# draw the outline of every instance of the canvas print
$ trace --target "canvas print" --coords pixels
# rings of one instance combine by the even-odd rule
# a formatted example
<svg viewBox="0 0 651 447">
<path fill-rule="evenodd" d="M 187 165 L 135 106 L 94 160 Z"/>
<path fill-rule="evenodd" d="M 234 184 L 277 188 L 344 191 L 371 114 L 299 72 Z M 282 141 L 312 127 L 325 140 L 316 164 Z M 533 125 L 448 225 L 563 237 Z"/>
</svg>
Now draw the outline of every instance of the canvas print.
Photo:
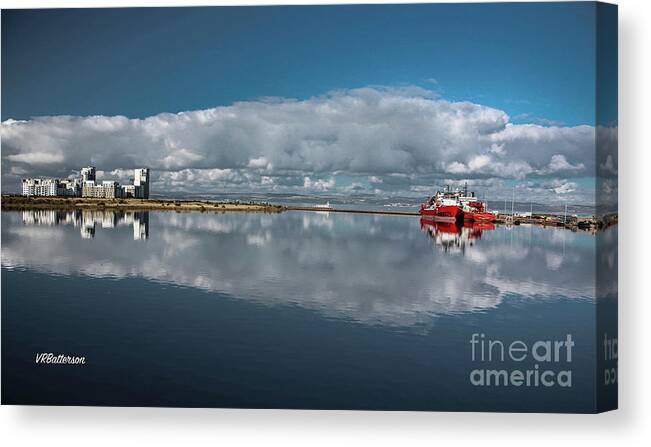
<svg viewBox="0 0 651 447">
<path fill-rule="evenodd" d="M 617 408 L 617 7 L 595 2 L 427 4 L 2 10 L 1 236 L 2 404 L 440 411 L 555 412 L 592 413 Z"/>
</svg>

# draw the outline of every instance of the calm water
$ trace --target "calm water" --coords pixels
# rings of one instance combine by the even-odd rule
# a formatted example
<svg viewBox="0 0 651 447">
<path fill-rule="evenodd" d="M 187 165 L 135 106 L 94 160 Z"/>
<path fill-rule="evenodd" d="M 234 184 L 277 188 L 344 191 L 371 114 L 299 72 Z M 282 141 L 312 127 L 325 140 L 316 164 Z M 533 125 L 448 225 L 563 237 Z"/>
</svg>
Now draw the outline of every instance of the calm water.
<svg viewBox="0 0 651 447">
<path fill-rule="evenodd" d="M 172 197 L 184 200 L 197 200 L 236 201 L 247 202 L 252 200 L 256 202 L 266 202 L 293 207 L 312 207 L 316 205 L 322 205 L 328 202 L 336 209 L 365 210 L 383 210 L 394 211 L 417 210 L 424 199 L 423 195 L 411 196 L 401 196 L 354 193 L 340 194 L 332 194 L 322 193 L 318 195 L 275 193 L 248 193 L 208 193 L 196 194 L 178 193 Z M 565 204 L 555 204 L 532 202 L 520 202 L 517 197 L 512 207 L 516 213 L 523 213 L 532 211 L 536 213 L 545 213 L 561 215 L 565 213 Z M 511 213 L 511 196 L 509 191 L 507 201 L 487 197 L 481 192 L 477 192 L 478 196 L 489 204 L 489 208 L 500 212 Z M 588 204 L 568 204 L 567 211 L 568 215 L 591 216 L 596 213 L 595 206 Z M 162 199 L 170 199 L 170 194 L 154 197 Z"/>
<path fill-rule="evenodd" d="M 603 261 L 596 258 L 594 234 L 528 226 L 463 228 L 428 225 L 415 217 L 289 212 L 278 214 L 125 213 L 31 211 L 2 213 L 2 390 L 4 403 L 247 407 L 542 411 L 589 411 L 594 403 L 596 264 Z M 474 386 L 468 377 L 474 368 L 533 368 L 533 362 L 472 362 L 470 339 L 476 333 L 506 343 L 513 341 L 562 340 L 570 332 L 575 343 L 571 365 L 540 365 L 548 370 L 572 369 L 572 387 Z M 88 360 L 85 366 L 35 364 L 35 354 L 43 352 L 83 355 Z"/>
</svg>

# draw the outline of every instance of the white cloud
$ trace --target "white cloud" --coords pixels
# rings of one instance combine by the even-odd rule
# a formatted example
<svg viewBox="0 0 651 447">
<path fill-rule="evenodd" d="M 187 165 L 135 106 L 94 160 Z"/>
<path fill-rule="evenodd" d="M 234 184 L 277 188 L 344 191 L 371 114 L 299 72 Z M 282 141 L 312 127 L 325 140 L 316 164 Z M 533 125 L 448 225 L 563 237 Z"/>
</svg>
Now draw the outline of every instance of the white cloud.
<svg viewBox="0 0 651 447">
<path fill-rule="evenodd" d="M 63 154 L 59 153 L 37 152 L 31 152 L 27 153 L 22 153 L 14 154 L 6 156 L 6 159 L 12 162 L 22 163 L 30 165 L 35 165 L 48 164 L 59 163 L 63 162 L 64 158 Z"/>
<path fill-rule="evenodd" d="M 574 182 L 563 180 L 556 179 L 551 182 L 549 188 L 557 194 L 561 195 L 571 193 L 576 191 L 578 185 Z"/>
<path fill-rule="evenodd" d="M 574 165 L 568 162 L 564 155 L 558 154 L 554 154 L 551 158 L 550 162 L 547 168 L 543 172 L 555 173 L 562 171 L 579 171 L 584 169 L 584 163 L 578 163 Z"/>
<path fill-rule="evenodd" d="M 304 182 L 303 184 L 304 188 L 319 191 L 326 191 L 332 189 L 336 184 L 336 180 L 332 177 L 328 179 L 324 179 L 312 180 L 309 176 L 304 178 Z"/>
<path fill-rule="evenodd" d="M 363 179 L 365 184 L 382 185 L 382 190 L 409 191 L 413 186 L 432 184 L 432 177 L 523 179 L 534 176 L 550 176 L 562 170 L 566 176 L 595 175 L 595 129 L 589 126 L 547 127 L 532 124 L 514 125 L 504 111 L 470 102 L 453 102 L 439 99 L 435 92 L 417 87 L 368 87 L 354 90 L 342 90 L 303 100 L 276 98 L 235 103 L 229 106 L 174 114 L 164 113 L 143 119 L 99 116 L 82 117 L 68 116 L 40 117 L 25 121 L 8 120 L 2 123 L 3 188 L 17 184 L 16 174 L 66 176 L 90 162 L 106 172 L 128 170 L 142 165 L 152 167 L 158 187 L 180 191 L 198 187 L 212 192 L 215 187 L 245 189 L 254 185 L 274 185 L 279 188 L 322 191 L 338 187 L 334 178 L 340 174 Z M 612 165 L 605 159 L 603 165 L 607 170 Z"/>
<path fill-rule="evenodd" d="M 572 127 L 559 127 L 555 126 L 547 127 L 539 125 L 529 124 L 516 125 L 508 123 L 502 131 L 491 134 L 486 138 L 493 144 L 503 145 L 504 154 L 508 159 L 526 161 L 536 173 L 541 173 L 548 167 L 554 156 L 562 156 L 565 163 L 569 166 L 581 168 L 575 170 L 577 175 L 589 173 L 593 174 L 595 163 L 595 132 L 594 127 L 583 125 Z"/>
<path fill-rule="evenodd" d="M 508 161 L 497 160 L 486 154 L 471 157 L 467 165 L 461 162 L 455 161 L 446 166 L 445 171 L 450 174 L 461 174 L 472 177 L 478 175 L 480 176 L 487 175 L 504 178 L 509 178 L 522 179 L 535 171 L 527 162 L 518 160 Z"/>
<path fill-rule="evenodd" d="M 272 167 L 271 165 L 264 156 L 263 156 L 249 160 L 247 167 L 254 169 L 269 169 L 269 171 Z"/>
<path fill-rule="evenodd" d="M 493 153 L 497 155 L 504 155 L 504 144 L 496 144 L 494 143 L 490 145 L 490 147 L 489 152 Z"/>
<path fill-rule="evenodd" d="M 468 168 L 473 172 L 480 171 L 489 167 L 492 161 L 490 156 L 486 155 L 479 155 L 472 157 L 468 164 Z"/>
</svg>

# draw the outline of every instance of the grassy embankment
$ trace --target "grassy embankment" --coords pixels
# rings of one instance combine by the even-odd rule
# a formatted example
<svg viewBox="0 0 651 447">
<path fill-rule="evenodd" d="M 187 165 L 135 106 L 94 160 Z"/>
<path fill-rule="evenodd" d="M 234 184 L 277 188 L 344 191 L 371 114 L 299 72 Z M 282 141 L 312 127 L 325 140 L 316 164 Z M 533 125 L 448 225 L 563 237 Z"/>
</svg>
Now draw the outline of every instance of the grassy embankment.
<svg viewBox="0 0 651 447">
<path fill-rule="evenodd" d="M 233 211 L 262 212 L 282 212 L 285 207 L 263 203 L 219 202 L 194 200 L 136 199 L 103 199 L 68 197 L 28 197 L 13 195 L 3 195 L 1 201 L 2 209 L 10 210 L 33 209 L 78 209 L 101 210 L 157 210 L 182 211 L 218 212 Z"/>
</svg>

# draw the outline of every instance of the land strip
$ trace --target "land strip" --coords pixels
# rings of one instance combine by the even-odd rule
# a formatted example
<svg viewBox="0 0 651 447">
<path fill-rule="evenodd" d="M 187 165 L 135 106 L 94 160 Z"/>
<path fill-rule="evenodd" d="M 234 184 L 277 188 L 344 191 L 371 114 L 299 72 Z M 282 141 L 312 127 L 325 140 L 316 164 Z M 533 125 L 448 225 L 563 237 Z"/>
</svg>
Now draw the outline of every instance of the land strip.
<svg viewBox="0 0 651 447">
<path fill-rule="evenodd" d="M 122 198 L 110 199 L 49 196 L 2 195 L 1 202 L 2 210 L 57 209 L 119 210 L 143 211 L 152 210 L 174 211 L 179 212 L 189 211 L 210 212 L 254 212 L 277 213 L 287 211 L 349 213 L 383 215 L 418 216 L 419 212 L 411 211 L 347 209 L 313 206 L 287 206 L 252 202 L 230 201 L 179 200 L 171 199 L 142 199 Z M 535 214 L 528 217 L 504 215 L 495 220 L 494 224 L 533 224 L 547 226 L 558 226 L 574 230 L 579 229 L 593 231 L 617 224 L 617 213 L 604 216 L 600 219 L 593 217 L 578 218 L 574 216 L 563 216 L 547 214 Z"/>
<path fill-rule="evenodd" d="M 281 206 L 264 203 L 222 202 L 194 200 L 150 199 L 140 199 L 124 198 L 110 199 L 67 197 L 29 197 L 13 195 L 3 195 L 1 201 L 1 209 L 12 210 L 41 209 L 78 209 L 101 210 L 156 210 L 179 211 L 222 212 L 228 211 L 257 212 L 269 212 L 273 213 L 282 212 L 285 208 Z"/>
</svg>

